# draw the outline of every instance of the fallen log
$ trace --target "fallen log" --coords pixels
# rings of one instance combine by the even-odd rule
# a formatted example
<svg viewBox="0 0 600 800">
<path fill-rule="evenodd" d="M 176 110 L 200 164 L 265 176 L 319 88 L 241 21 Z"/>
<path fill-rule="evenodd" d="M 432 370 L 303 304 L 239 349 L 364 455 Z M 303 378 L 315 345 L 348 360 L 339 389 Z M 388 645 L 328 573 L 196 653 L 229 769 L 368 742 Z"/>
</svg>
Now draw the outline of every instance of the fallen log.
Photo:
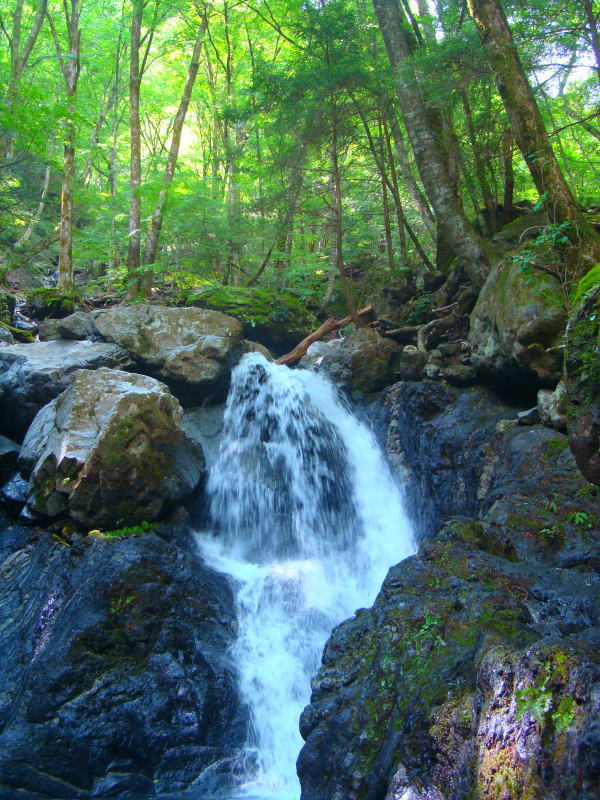
<svg viewBox="0 0 600 800">
<path fill-rule="evenodd" d="M 323 339 L 327 335 L 340 329 L 352 321 L 351 315 L 339 320 L 333 317 L 329 318 L 316 330 L 304 339 L 290 352 L 276 360 L 275 364 L 282 365 L 290 365 L 295 363 L 300 360 L 312 344 Z M 361 317 L 374 313 L 373 305 L 369 305 L 358 311 L 358 316 Z"/>
</svg>

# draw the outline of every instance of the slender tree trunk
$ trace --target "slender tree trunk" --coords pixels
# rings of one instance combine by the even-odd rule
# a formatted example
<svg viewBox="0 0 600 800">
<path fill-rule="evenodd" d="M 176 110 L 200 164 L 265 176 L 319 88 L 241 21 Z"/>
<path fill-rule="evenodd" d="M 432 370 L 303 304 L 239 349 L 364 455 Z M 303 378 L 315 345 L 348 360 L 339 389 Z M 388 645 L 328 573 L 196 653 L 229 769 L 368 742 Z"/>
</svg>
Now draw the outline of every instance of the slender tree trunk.
<svg viewBox="0 0 600 800">
<path fill-rule="evenodd" d="M 512 221 L 514 213 L 513 209 L 514 199 L 514 175 L 512 153 L 512 133 L 510 128 L 506 128 L 503 133 L 502 142 L 502 153 L 504 182 L 503 199 L 503 204 L 504 224 Z"/>
<path fill-rule="evenodd" d="M 600 81 L 600 37 L 596 18 L 591 0 L 583 0 L 584 7 L 588 24 L 590 35 L 590 40 L 594 54 L 596 63 L 596 72 Z"/>
<path fill-rule="evenodd" d="M 130 198 L 129 221 L 128 252 L 127 266 L 130 283 L 135 286 L 140 278 L 141 255 L 141 138 L 140 115 L 140 88 L 141 84 L 140 57 L 141 36 L 143 9 L 143 0 L 134 0 L 131 27 L 130 52 L 129 97 L 130 153 Z M 136 288 L 130 289 L 129 294 L 135 294 Z"/>
<path fill-rule="evenodd" d="M 476 174 L 487 215 L 487 227 L 490 234 L 495 233 L 497 228 L 496 219 L 496 202 L 490 190 L 485 171 L 485 167 L 480 153 L 479 146 L 475 132 L 475 127 L 473 119 L 471 106 L 467 89 L 461 90 L 461 97 L 467 125 L 467 130 L 473 156 L 475 169 Z"/>
<path fill-rule="evenodd" d="M 515 139 L 522 153 L 539 194 L 545 198 L 550 220 L 555 223 L 569 222 L 569 227 L 565 232 L 572 244 L 579 248 L 583 261 L 587 263 L 587 267 L 600 261 L 600 240 L 586 223 L 557 162 L 536 101 L 515 47 L 504 11 L 496 0 L 469 0 L 471 13 L 476 22 L 479 35 L 511 124 Z"/>
<path fill-rule="evenodd" d="M 420 93 L 415 74 L 409 63 L 412 47 L 406 32 L 404 17 L 396 0 L 373 0 L 375 9 L 388 54 L 395 76 L 397 93 L 405 126 L 409 136 L 422 181 L 436 216 L 437 225 L 443 232 L 465 272 L 474 286 L 481 286 L 489 269 L 487 258 L 481 241 L 467 221 L 460 203 L 453 190 L 447 170 Z"/>
<path fill-rule="evenodd" d="M 23 247 L 30 237 L 36 225 L 41 218 L 44 209 L 51 176 L 51 165 L 49 162 L 46 167 L 42 187 L 40 200 L 35 214 L 28 224 L 23 233 L 15 243 L 14 248 Z M 52 157 L 54 146 L 54 139 L 51 144 L 50 157 Z"/>
<path fill-rule="evenodd" d="M 73 199 L 75 172 L 76 125 L 75 120 L 77 101 L 77 88 L 80 69 L 80 37 L 79 22 L 81 10 L 78 4 L 79 0 L 71 0 L 69 5 L 66 1 L 63 7 L 68 37 L 68 53 L 63 55 L 59 38 L 50 13 L 46 12 L 66 87 L 67 116 L 64 127 L 64 142 L 63 175 L 61 194 L 61 207 L 59 237 L 59 267 L 58 288 L 70 290 L 73 286 L 73 256 L 72 249 L 74 209 Z"/>
<path fill-rule="evenodd" d="M 424 226 L 434 243 L 436 240 L 436 226 L 434 217 L 430 207 L 425 197 L 418 186 L 412 172 L 409 161 L 405 143 L 401 133 L 398 120 L 393 118 L 390 123 L 391 132 L 394 142 L 395 154 L 399 164 L 405 186 L 417 209 Z"/>
<path fill-rule="evenodd" d="M 389 127 L 383 114 L 381 116 L 382 128 L 390 170 L 392 189 L 392 195 L 394 203 L 400 244 L 401 258 L 401 264 L 404 269 L 409 269 L 409 264 L 408 251 L 405 230 L 405 218 L 403 206 L 400 197 L 398 178 L 391 143 Z"/>
<path fill-rule="evenodd" d="M 180 103 L 174 120 L 172 138 L 161 186 L 152 217 L 145 250 L 144 263 L 150 265 L 155 263 L 165 207 L 170 187 L 174 176 L 178 158 L 182 132 L 194 85 L 198 72 L 202 43 L 206 29 L 206 22 L 203 21 L 198 31 Z M 149 290 L 149 282 L 145 281 L 145 285 Z"/>
</svg>

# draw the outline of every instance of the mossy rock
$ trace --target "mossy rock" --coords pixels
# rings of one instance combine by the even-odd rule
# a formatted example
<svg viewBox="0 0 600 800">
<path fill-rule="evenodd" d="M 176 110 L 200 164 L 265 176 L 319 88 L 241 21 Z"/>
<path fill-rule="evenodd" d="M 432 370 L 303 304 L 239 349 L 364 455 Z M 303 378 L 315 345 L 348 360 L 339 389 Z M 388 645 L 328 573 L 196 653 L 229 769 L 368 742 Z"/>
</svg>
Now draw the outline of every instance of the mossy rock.
<svg viewBox="0 0 600 800">
<path fill-rule="evenodd" d="M 567 412 L 567 426 L 569 437 L 569 442 L 579 468 L 585 477 L 592 483 L 600 485 L 600 284 L 586 293 L 577 305 L 567 327 L 567 348 L 565 364 L 568 405 Z"/>
<path fill-rule="evenodd" d="M 33 334 L 29 331 L 21 330 L 7 324 L 0 320 L 0 325 L 4 330 L 9 332 L 12 336 L 15 341 L 29 344 L 35 341 Z"/>
<path fill-rule="evenodd" d="M 574 305 L 577 305 L 586 294 L 600 284 L 600 264 L 597 264 L 584 275 L 579 282 L 573 299 L 574 301 Z"/>
<path fill-rule="evenodd" d="M 70 315 L 82 307 L 82 296 L 80 291 L 76 290 L 69 291 L 52 288 L 41 288 L 31 290 L 26 296 L 25 313 L 34 319 L 39 320 L 48 318 L 61 319 Z"/>
<path fill-rule="evenodd" d="M 292 294 L 259 288 L 248 288 L 224 286 L 206 289 L 200 292 L 190 293 L 182 299 L 183 304 L 219 311 L 238 319 L 244 324 L 244 336 L 265 345 L 274 352 L 285 352 L 291 349 L 313 330 L 320 326 L 317 318 L 305 308 L 302 302 Z"/>
<path fill-rule="evenodd" d="M 16 302 L 15 297 L 8 292 L 0 291 L 0 322 L 1 322 L 8 326 L 12 325 Z"/>
</svg>

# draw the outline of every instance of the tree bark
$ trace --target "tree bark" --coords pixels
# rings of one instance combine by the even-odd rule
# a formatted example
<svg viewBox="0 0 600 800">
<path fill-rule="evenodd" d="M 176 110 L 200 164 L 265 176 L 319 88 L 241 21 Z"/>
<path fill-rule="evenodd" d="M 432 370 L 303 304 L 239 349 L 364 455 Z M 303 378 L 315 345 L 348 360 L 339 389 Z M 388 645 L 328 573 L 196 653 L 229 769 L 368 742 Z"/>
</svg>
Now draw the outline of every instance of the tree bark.
<svg viewBox="0 0 600 800">
<path fill-rule="evenodd" d="M 143 0 L 134 0 L 131 25 L 130 48 L 129 103 L 130 143 L 130 200 L 127 268 L 130 282 L 135 286 L 140 277 L 141 255 L 141 138 L 140 115 L 140 90 L 141 82 L 140 59 L 141 34 L 143 10 Z M 130 289 L 129 294 L 135 293 L 135 289 Z"/>
<path fill-rule="evenodd" d="M 443 157 L 434 133 L 420 93 L 415 73 L 409 62 L 412 50 L 412 44 L 406 31 L 406 21 L 396 0 L 373 0 L 374 6 L 389 58 L 395 77 L 396 89 L 405 126 L 409 136 L 423 185 L 433 208 L 438 226 L 443 232 L 469 279 L 476 286 L 482 285 L 489 270 L 489 266 L 482 242 L 466 219 L 459 200 L 453 190 Z"/>
<path fill-rule="evenodd" d="M 546 206 L 550 220 L 554 223 L 569 222 L 569 227 L 565 232 L 572 244 L 578 248 L 583 261 L 589 263 L 586 269 L 600 260 L 600 240 L 586 223 L 557 162 L 536 101 L 515 47 L 504 11 L 496 0 L 469 0 L 470 11 L 475 20 L 480 38 L 513 130 L 514 137 L 522 153 L 539 194 L 546 199 Z"/>
<path fill-rule="evenodd" d="M 73 203 L 73 195 L 75 176 L 76 125 L 75 120 L 77 101 L 77 88 L 80 71 L 80 35 L 79 22 L 81 10 L 78 4 L 79 0 L 70 0 L 70 8 L 66 1 L 63 6 L 68 38 L 68 52 L 63 55 L 58 35 L 50 13 L 46 12 L 66 87 L 67 118 L 65 122 L 63 168 L 59 238 L 58 288 L 68 290 L 73 288 L 73 258 L 72 249 L 74 208 Z"/>
<path fill-rule="evenodd" d="M 206 29 L 206 21 L 203 20 L 198 31 L 180 103 L 174 120 L 172 138 L 161 186 L 150 224 L 144 257 L 144 265 L 150 265 L 156 262 L 159 239 L 164 216 L 164 210 L 171 184 L 174 176 L 178 158 L 182 132 L 194 85 L 198 72 L 203 39 Z M 146 279 L 144 283 L 149 290 L 149 283 Z"/>
</svg>

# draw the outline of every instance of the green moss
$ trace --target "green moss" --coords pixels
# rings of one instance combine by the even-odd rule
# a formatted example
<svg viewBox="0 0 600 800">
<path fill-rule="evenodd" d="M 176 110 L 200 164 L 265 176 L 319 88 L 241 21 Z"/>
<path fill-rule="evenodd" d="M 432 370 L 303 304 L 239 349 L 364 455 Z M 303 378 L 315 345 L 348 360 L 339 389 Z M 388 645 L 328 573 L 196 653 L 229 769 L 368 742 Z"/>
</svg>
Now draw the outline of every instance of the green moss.
<svg viewBox="0 0 600 800">
<path fill-rule="evenodd" d="M 15 340 L 22 343 L 33 343 L 35 340 L 33 335 L 31 332 L 22 330 L 15 328 L 8 324 L 0 320 L 0 325 L 9 331 L 12 335 Z"/>
<path fill-rule="evenodd" d="M 247 338 L 259 341 L 267 346 L 276 348 L 293 346 L 319 325 L 318 320 L 304 306 L 301 300 L 288 292 L 275 292 L 269 289 L 220 286 L 204 289 L 200 292 L 188 291 L 181 296 L 180 303 L 222 312 L 238 319 L 244 324 L 244 334 Z"/>
<path fill-rule="evenodd" d="M 70 291 L 53 288 L 38 288 L 28 292 L 26 296 L 26 308 L 29 315 L 35 319 L 62 318 L 68 316 L 81 308 L 83 300 L 81 292 L 75 289 Z"/>
<path fill-rule="evenodd" d="M 513 545 L 508 541 L 502 541 L 495 537 L 491 531 L 487 529 L 479 522 L 474 520 L 453 523 L 453 529 L 460 538 L 481 550 L 488 553 L 512 560 L 516 560 L 516 554 Z"/>
<path fill-rule="evenodd" d="M 124 527 L 112 530 L 101 532 L 101 537 L 110 539 L 125 538 L 130 536 L 139 535 L 146 532 L 151 531 L 156 529 L 158 523 L 153 523 L 145 521 L 137 525 Z"/>
<path fill-rule="evenodd" d="M 600 264 L 597 264 L 584 275 L 579 282 L 573 298 L 573 303 L 577 304 L 581 299 L 585 295 L 597 285 L 600 284 Z"/>
</svg>

